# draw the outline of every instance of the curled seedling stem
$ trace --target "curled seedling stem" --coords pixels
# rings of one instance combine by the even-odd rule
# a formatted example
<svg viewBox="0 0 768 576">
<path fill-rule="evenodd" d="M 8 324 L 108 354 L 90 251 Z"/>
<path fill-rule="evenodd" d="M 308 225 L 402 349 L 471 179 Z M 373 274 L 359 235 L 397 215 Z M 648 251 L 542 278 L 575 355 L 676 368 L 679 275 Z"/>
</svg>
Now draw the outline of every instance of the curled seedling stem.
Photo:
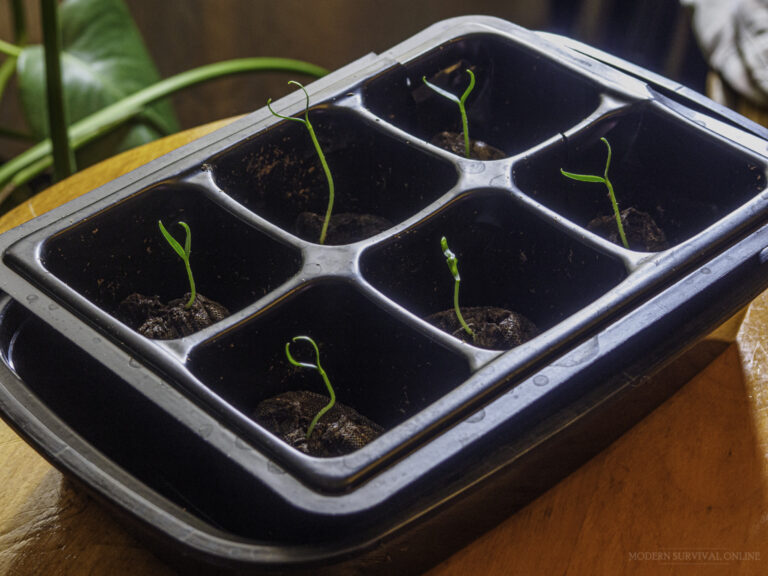
<svg viewBox="0 0 768 576">
<path fill-rule="evenodd" d="M 621 215 L 612 184 L 609 179 L 608 174 L 612 153 L 611 147 L 607 139 L 603 137 L 601 139 L 605 144 L 607 148 L 607 156 L 604 173 L 603 177 L 596 175 L 592 175 L 576 174 L 564 171 L 562 168 L 560 170 L 563 176 L 575 180 L 585 182 L 594 182 L 603 183 L 608 190 L 609 197 L 611 201 L 615 217 L 620 238 L 624 247 L 629 250 L 629 245 L 625 233 L 621 219 Z"/>
<path fill-rule="evenodd" d="M 190 308 L 194 302 L 196 297 L 196 291 L 195 284 L 189 261 L 191 249 L 191 232 L 189 226 L 181 220 L 178 224 L 185 230 L 186 234 L 185 244 L 183 248 L 178 241 L 176 241 L 166 229 L 159 219 L 158 226 L 163 236 L 168 243 L 184 262 L 190 286 L 190 298 L 184 308 Z"/>
<path fill-rule="evenodd" d="M 459 305 L 459 296 L 460 276 L 458 270 L 458 260 L 454 253 L 448 248 L 447 239 L 443 236 L 441 239 L 441 247 L 446 258 L 446 262 L 455 282 L 454 287 L 454 309 L 457 317 L 461 325 L 465 331 L 474 341 L 475 337 L 475 333 L 473 332 L 465 321 L 461 313 Z"/>
<path fill-rule="evenodd" d="M 285 353 L 288 360 L 294 366 L 307 368 L 317 370 L 322 378 L 330 395 L 330 402 L 325 406 L 315 415 L 308 428 L 306 436 L 308 440 L 311 434 L 320 418 L 332 408 L 336 401 L 335 393 L 327 375 L 325 371 L 320 364 L 318 347 L 312 338 L 308 336 L 297 336 L 285 344 Z M 299 340 L 306 341 L 311 344 L 314 349 L 316 359 L 315 364 L 296 361 L 290 353 L 290 343 Z"/>
<path fill-rule="evenodd" d="M 289 117 L 276 113 L 271 107 L 272 98 L 267 101 L 267 106 L 270 112 L 277 117 L 286 120 L 295 121 L 304 124 L 310 136 L 321 163 L 327 180 L 329 192 L 329 198 L 319 240 L 319 244 L 324 244 L 333 208 L 335 193 L 334 181 L 325 157 L 315 133 L 314 129 L 308 118 L 309 102 L 310 102 L 308 93 L 302 84 L 292 80 L 287 83 L 298 86 L 304 93 L 306 97 L 306 102 L 304 118 Z"/>
<path fill-rule="evenodd" d="M 442 96 L 454 102 L 458 105 L 461 116 L 463 133 L 465 145 L 465 154 L 466 158 L 470 158 L 470 143 L 468 129 L 468 120 L 465 107 L 465 103 L 469 95 L 472 91 L 475 85 L 475 78 L 474 73 L 469 69 L 466 70 L 470 77 L 470 83 L 460 98 L 449 92 L 427 81 L 424 75 L 422 79 L 427 86 Z"/>
</svg>

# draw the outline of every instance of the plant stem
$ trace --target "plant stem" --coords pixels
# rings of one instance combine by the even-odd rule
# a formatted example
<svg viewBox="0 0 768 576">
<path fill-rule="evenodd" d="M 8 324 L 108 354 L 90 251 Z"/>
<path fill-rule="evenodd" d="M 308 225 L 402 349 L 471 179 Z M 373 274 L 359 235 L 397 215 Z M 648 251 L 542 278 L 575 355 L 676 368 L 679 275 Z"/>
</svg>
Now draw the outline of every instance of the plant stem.
<svg viewBox="0 0 768 576">
<path fill-rule="evenodd" d="M 61 67 L 61 41 L 58 17 L 58 0 L 41 0 L 41 15 L 44 45 L 47 107 L 49 132 L 52 143 L 54 166 L 54 180 L 58 181 L 66 178 L 76 170 L 73 150 L 70 148 L 68 135 L 65 102 L 63 90 Z"/>
<path fill-rule="evenodd" d="M 12 58 L 18 58 L 22 51 L 20 47 L 2 40 L 0 40 L 0 52 Z"/>
<path fill-rule="evenodd" d="M 319 240 L 319 244 L 324 244 L 333 208 L 335 193 L 334 182 L 327 162 L 311 123 L 307 120 L 306 125 L 313 143 L 322 165 L 327 181 L 329 189 L 329 199 Z"/>
<path fill-rule="evenodd" d="M 474 342 L 475 334 L 468 325 L 464 319 L 461 313 L 459 303 L 459 289 L 460 281 L 456 279 L 454 290 L 454 306 L 457 317 L 463 329 L 471 336 Z"/>
<path fill-rule="evenodd" d="M 466 112 L 465 103 L 468 97 L 475 85 L 475 78 L 474 74 L 470 69 L 466 69 L 466 71 L 470 76 L 470 83 L 465 91 L 462 95 L 459 101 L 459 105 L 462 121 L 462 125 L 465 144 L 465 155 L 468 160 L 470 157 L 470 141 L 468 131 L 468 120 Z"/>
<path fill-rule="evenodd" d="M 629 245 L 625 233 L 621 219 L 621 215 L 616 198 L 612 184 L 609 179 L 608 175 L 608 171 L 612 155 L 612 149 L 607 139 L 603 137 L 600 139 L 605 143 L 608 153 L 604 173 L 604 182 L 608 190 L 614 213 L 620 238 L 624 247 L 629 250 Z"/>
<path fill-rule="evenodd" d="M 454 309 L 458 320 L 463 329 L 471 336 L 474 342 L 475 337 L 475 333 L 471 330 L 461 314 L 458 295 L 459 297 L 460 275 L 458 269 L 458 260 L 454 253 L 449 249 L 446 238 L 444 235 L 441 239 L 441 248 L 446 259 L 446 263 L 455 281 L 454 290 Z"/>
<path fill-rule="evenodd" d="M 131 95 L 71 125 L 69 129 L 69 135 L 73 148 L 77 148 L 108 132 L 128 119 L 140 113 L 145 106 L 187 87 L 223 76 L 258 71 L 283 71 L 320 77 L 328 72 L 324 68 L 298 60 L 279 58 L 267 58 L 261 57 L 229 60 L 189 70 L 163 80 Z M 0 167 L 0 204 L 4 201 L 14 188 L 23 184 L 37 174 L 29 174 L 26 180 L 15 180 L 15 174 L 51 156 L 51 139 L 46 139 Z M 50 157 L 47 163 L 39 164 L 41 171 L 50 166 Z"/>
</svg>

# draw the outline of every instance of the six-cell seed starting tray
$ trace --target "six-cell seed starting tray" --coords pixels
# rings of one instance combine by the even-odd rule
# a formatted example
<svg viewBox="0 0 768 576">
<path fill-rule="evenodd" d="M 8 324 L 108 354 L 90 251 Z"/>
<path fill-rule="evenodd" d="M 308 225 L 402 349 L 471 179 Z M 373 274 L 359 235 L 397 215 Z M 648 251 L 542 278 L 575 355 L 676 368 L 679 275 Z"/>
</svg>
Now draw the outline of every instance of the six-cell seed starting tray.
<svg viewBox="0 0 768 576">
<path fill-rule="evenodd" d="M 664 368 L 685 352 L 706 358 L 709 334 L 768 286 L 767 131 L 673 82 L 574 42 L 487 17 L 463 17 L 438 23 L 382 54 L 369 55 L 309 85 L 310 116 L 336 182 L 336 212 L 375 214 L 392 222 L 388 229 L 352 244 L 321 245 L 294 232 L 299 212 L 323 212 L 328 194 L 322 169 L 303 125 L 275 118 L 266 108 L 4 234 L 1 238 L 0 409 L 6 421 L 50 461 L 120 512 L 168 558 L 214 572 L 407 573 L 424 569 L 535 497 L 621 433 L 681 384 Z M 317 374 L 304 372 L 286 381 L 285 341 L 302 333 L 315 338 L 339 400 L 385 428 L 383 435 L 349 455 L 314 458 L 292 448 L 253 421 L 255 405 L 289 386 L 325 392 Z M 156 221 L 189 223 L 193 234 L 192 263 L 200 292 L 228 306 L 232 315 L 188 337 L 165 341 L 147 340 L 118 319 L 118 302 L 132 291 L 178 298 L 187 290 L 183 266 L 158 233 Z M 439 244 L 444 235 L 459 258 L 462 306 L 491 305 L 518 311 L 536 323 L 542 334 L 508 351 L 483 350 L 429 324 L 427 315 L 452 307 L 453 283 Z M 664 231 L 670 248 L 657 252 L 628 250 L 588 230 L 588 221 L 611 210 L 602 186 L 565 179 L 559 169 L 601 175 L 606 152 L 602 136 L 612 145 L 611 175 L 620 203 L 647 212 Z M 422 77 L 458 95 L 467 85 L 467 68 L 478 81 L 467 102 L 471 136 L 503 150 L 505 158 L 486 162 L 464 158 L 430 144 L 435 133 L 462 130 L 457 108 L 425 86 Z M 272 104 L 283 115 L 303 115 L 306 97 L 299 90 Z"/>
</svg>

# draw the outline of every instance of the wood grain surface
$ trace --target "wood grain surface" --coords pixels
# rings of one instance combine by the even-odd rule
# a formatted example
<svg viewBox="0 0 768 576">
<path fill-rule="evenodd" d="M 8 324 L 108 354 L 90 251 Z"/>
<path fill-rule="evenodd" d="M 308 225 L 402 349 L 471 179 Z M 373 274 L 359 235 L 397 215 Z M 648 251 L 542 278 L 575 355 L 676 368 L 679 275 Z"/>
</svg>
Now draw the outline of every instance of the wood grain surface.
<svg viewBox="0 0 768 576">
<path fill-rule="evenodd" d="M 758 575 L 768 572 L 768 291 L 751 304 L 736 342 L 682 389 L 611 446 L 518 513 L 430 571 L 429 576 L 477 574 L 574 575 L 614 574 L 649 575 Z M 0 423 L 0 575 L 59 575 L 164 576 L 176 573 L 144 548 L 95 502 L 76 489 L 4 425 Z M 0 218 L 2 232 L 116 177 L 219 126 L 224 122 L 194 129 L 123 154 L 71 177 Z"/>
</svg>

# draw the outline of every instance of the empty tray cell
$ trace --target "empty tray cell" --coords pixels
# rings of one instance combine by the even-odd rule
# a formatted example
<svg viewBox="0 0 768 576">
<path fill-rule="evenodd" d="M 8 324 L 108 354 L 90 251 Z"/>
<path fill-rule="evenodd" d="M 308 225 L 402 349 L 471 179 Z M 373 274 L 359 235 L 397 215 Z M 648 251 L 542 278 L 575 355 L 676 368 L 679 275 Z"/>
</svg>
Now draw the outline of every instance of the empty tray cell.
<svg viewBox="0 0 768 576">
<path fill-rule="evenodd" d="M 603 175 L 607 156 L 607 148 L 601 137 L 606 138 L 613 152 L 608 173 L 621 211 L 630 210 L 629 218 L 623 218 L 630 247 L 636 250 L 654 252 L 687 240 L 753 197 L 765 188 L 765 167 L 751 156 L 719 139 L 651 106 L 644 106 L 638 111 L 605 120 L 586 132 L 548 148 L 515 166 L 513 179 L 522 191 L 574 222 L 619 243 L 611 202 L 604 184 L 570 180 L 560 173 L 561 168 L 572 173 Z M 660 229 L 666 242 L 660 244 L 646 240 L 658 235 Z"/>
<path fill-rule="evenodd" d="M 343 230 L 350 227 L 357 232 L 338 235 L 329 230 L 327 244 L 345 244 L 372 236 L 411 216 L 449 190 L 457 180 L 456 171 L 451 164 L 416 149 L 365 122 L 351 110 L 321 106 L 310 109 L 309 117 L 325 155 L 335 184 L 334 215 L 355 214 L 356 223 L 338 226 Z M 212 161 L 214 179 L 221 188 L 245 206 L 281 227 L 307 240 L 317 242 L 328 201 L 328 187 L 322 166 L 306 128 L 297 122 L 284 121 L 230 149 Z"/>
<path fill-rule="evenodd" d="M 79 348 L 17 304 L 13 303 L 0 313 L 3 319 L 0 335 L 0 358 L 16 372 L 27 388 L 47 409 L 46 415 L 55 414 L 71 432 L 77 434 L 129 474 L 190 513 L 213 526 L 244 537 L 270 538 L 281 532 L 295 532 L 297 523 L 291 519 L 289 510 L 276 511 L 277 499 L 267 491 L 259 490 L 254 478 L 221 453 L 214 450 L 203 439 L 213 431 L 208 426 L 196 431 L 186 427 Z"/>
<path fill-rule="evenodd" d="M 438 47 L 404 65 L 389 69 L 365 84 L 364 103 L 376 114 L 423 140 L 432 141 L 445 131 L 462 133 L 462 125 L 458 106 L 429 88 L 422 81 L 423 76 L 433 84 L 459 97 L 469 85 L 468 69 L 472 70 L 476 79 L 476 85 L 466 101 L 470 137 L 484 142 L 511 156 L 570 128 L 596 110 L 600 100 L 599 91 L 592 82 L 538 53 L 499 36 L 478 34 L 462 37 Z"/>
<path fill-rule="evenodd" d="M 120 303 L 131 294 L 138 293 L 149 297 L 157 295 L 162 302 L 184 297 L 190 290 L 184 263 L 162 236 L 158 226 L 159 220 L 183 247 L 186 233 L 178 222 L 186 222 L 191 231 L 191 266 L 198 293 L 223 305 L 232 313 L 257 300 L 295 274 L 300 268 L 300 253 L 248 225 L 215 203 L 200 189 L 174 184 L 160 184 L 99 212 L 50 238 L 43 245 L 40 257 L 45 268 L 87 299 L 110 314 L 130 324 Z"/>
<path fill-rule="evenodd" d="M 522 208 L 508 196 L 495 192 L 479 191 L 452 204 L 423 224 L 406 232 L 389 242 L 366 251 L 361 262 L 363 276 L 375 287 L 415 314 L 426 319 L 435 313 L 452 310 L 455 284 L 441 248 L 441 237 L 446 237 L 449 248 L 457 255 L 460 278 L 459 301 L 461 307 L 495 307 L 521 314 L 543 332 L 604 294 L 625 278 L 624 267 L 620 262 L 591 250 Z M 455 335 L 462 337 L 464 333 L 458 328 Z"/>
<path fill-rule="evenodd" d="M 466 361 L 385 313 L 349 285 L 338 283 L 326 283 L 312 286 L 249 323 L 196 348 L 190 355 L 188 366 L 194 375 L 243 414 L 254 418 L 260 403 L 289 392 L 306 391 L 322 395 L 325 404 L 329 395 L 321 377 L 316 370 L 292 367 L 286 359 L 285 346 L 295 336 L 308 335 L 317 343 L 321 363 L 335 391 L 337 402 L 351 408 L 384 430 L 396 426 L 463 382 L 470 375 Z M 312 363 L 316 360 L 312 347 L 306 342 L 293 342 L 290 351 L 297 360 Z M 308 416 L 314 416 L 320 407 L 308 411 Z"/>
</svg>

